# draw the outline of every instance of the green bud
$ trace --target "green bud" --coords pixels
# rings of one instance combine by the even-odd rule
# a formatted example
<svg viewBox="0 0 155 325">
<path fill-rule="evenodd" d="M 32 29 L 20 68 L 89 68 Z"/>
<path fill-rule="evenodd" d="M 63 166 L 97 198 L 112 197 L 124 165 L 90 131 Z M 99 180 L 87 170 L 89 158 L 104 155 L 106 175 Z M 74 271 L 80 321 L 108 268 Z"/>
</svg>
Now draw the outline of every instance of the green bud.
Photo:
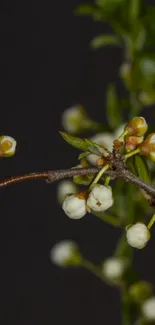
<svg viewBox="0 0 155 325">
<path fill-rule="evenodd" d="M 150 297 L 151 297 L 152 293 L 152 285 L 149 283 L 144 281 L 140 281 L 135 283 L 129 288 L 129 294 L 132 300 L 137 303 L 140 304 L 142 303 Z"/>
<path fill-rule="evenodd" d="M 128 132 L 128 135 L 132 136 L 136 136 L 140 137 L 144 135 L 146 133 L 148 126 L 144 118 L 142 117 L 134 117 L 131 121 L 130 120 L 126 126 L 125 126 L 124 130 Z"/>
</svg>

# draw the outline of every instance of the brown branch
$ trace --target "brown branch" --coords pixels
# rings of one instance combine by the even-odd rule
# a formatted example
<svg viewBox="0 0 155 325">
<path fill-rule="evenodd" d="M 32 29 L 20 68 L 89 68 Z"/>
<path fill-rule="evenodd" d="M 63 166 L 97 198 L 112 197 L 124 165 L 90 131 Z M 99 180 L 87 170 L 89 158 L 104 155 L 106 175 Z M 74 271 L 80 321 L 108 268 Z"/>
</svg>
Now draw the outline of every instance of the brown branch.
<svg viewBox="0 0 155 325">
<path fill-rule="evenodd" d="M 96 174 L 99 170 L 100 169 L 93 167 L 95 168 L 77 168 L 64 170 L 60 170 L 34 173 L 27 174 L 22 176 L 12 177 L 6 180 L 0 182 L 0 187 L 4 187 L 8 185 L 14 184 L 28 180 L 43 179 L 49 182 L 50 183 L 66 178 L 70 178 L 77 175 L 89 175 Z M 134 184 L 138 187 L 144 190 L 153 197 L 155 197 L 155 188 L 149 184 L 148 184 L 133 174 L 127 169 L 123 168 L 115 171 L 109 170 L 104 173 L 114 179 L 115 178 L 123 179 L 124 181 L 129 182 Z"/>
</svg>

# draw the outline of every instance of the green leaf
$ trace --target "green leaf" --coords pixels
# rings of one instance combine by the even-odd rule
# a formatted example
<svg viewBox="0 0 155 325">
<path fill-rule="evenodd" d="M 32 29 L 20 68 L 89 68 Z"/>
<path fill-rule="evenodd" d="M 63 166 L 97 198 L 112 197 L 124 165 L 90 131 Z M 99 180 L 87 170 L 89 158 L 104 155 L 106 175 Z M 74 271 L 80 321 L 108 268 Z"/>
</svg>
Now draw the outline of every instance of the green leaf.
<svg viewBox="0 0 155 325">
<path fill-rule="evenodd" d="M 122 122 L 121 116 L 120 115 L 120 111 L 118 99 L 116 91 L 115 86 L 111 84 L 111 85 L 108 86 L 107 95 L 106 103 L 107 113 L 107 117 L 109 125 L 114 129 L 118 127 Z"/>
<path fill-rule="evenodd" d="M 112 11 L 116 9 L 118 7 L 124 2 L 127 0 L 96 0 L 96 4 L 100 7 L 105 9 L 109 11 L 109 10 Z"/>
<path fill-rule="evenodd" d="M 64 140 L 74 147 L 83 151 L 89 151 L 97 154 L 98 152 L 97 148 L 99 148 L 99 145 L 98 145 L 94 143 L 90 140 L 85 138 L 86 139 L 79 138 L 81 137 L 76 137 L 64 132 L 60 132 L 61 136 L 65 139 Z"/>
<path fill-rule="evenodd" d="M 83 152 L 79 154 L 78 159 L 79 160 L 80 160 L 88 156 L 89 154 L 90 156 L 90 152 L 88 151 L 84 152 Z"/>
<path fill-rule="evenodd" d="M 133 162 L 137 176 L 146 182 L 150 184 L 151 183 L 151 179 L 150 178 L 148 166 L 145 158 L 139 155 L 135 155 L 133 158 Z"/>
<path fill-rule="evenodd" d="M 143 47 L 145 45 L 146 35 L 146 31 L 143 25 L 141 24 L 135 24 L 137 25 L 133 28 L 133 32 L 131 36 L 132 40 L 132 44 L 133 48 L 137 51 L 140 51 Z"/>
<path fill-rule="evenodd" d="M 84 15 L 92 15 L 96 13 L 97 10 L 98 12 L 98 9 L 93 5 L 88 3 L 85 3 L 78 5 L 75 10 L 75 12 L 74 10 L 75 14 Z"/>
<path fill-rule="evenodd" d="M 121 222 L 120 219 L 114 216 L 109 213 L 104 211 L 105 212 L 97 212 L 91 211 L 92 214 L 98 217 L 105 222 L 111 224 L 112 226 L 119 227 L 121 226 Z"/>
<path fill-rule="evenodd" d="M 98 36 L 97 36 L 92 40 L 90 44 L 93 49 L 96 49 L 104 46 L 111 45 L 119 45 L 119 41 L 118 40 L 115 36 L 110 35 L 106 35 L 102 34 Z"/>
</svg>

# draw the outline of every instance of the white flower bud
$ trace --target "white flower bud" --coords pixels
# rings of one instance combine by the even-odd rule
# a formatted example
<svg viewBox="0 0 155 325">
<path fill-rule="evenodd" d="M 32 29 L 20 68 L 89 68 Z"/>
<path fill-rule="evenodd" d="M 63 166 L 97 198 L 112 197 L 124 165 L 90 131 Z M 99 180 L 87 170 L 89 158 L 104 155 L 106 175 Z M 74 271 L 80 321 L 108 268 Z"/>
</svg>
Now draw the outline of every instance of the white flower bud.
<svg viewBox="0 0 155 325">
<path fill-rule="evenodd" d="M 15 139 L 9 136 L 1 136 L 0 139 L 0 155 L 3 157 L 9 157 L 14 155 L 16 150 L 16 144 L 17 144 Z"/>
<path fill-rule="evenodd" d="M 114 138 L 113 134 L 109 133 L 99 133 L 90 138 L 90 140 L 109 150 L 111 152 L 113 148 L 113 144 Z M 98 160 L 99 156 L 95 154 L 90 154 L 87 158 L 87 159 L 92 165 L 96 165 L 96 161 Z M 101 149 L 100 151 L 102 151 Z"/>
<path fill-rule="evenodd" d="M 111 257 L 104 261 L 103 266 L 103 270 L 102 268 L 103 273 L 106 277 L 107 279 L 112 280 L 116 280 L 121 278 L 124 272 L 125 268 L 125 264 L 123 260 L 119 258 Z"/>
<path fill-rule="evenodd" d="M 77 249 L 77 244 L 72 241 L 66 240 L 64 240 L 54 245 L 50 253 L 50 260 L 55 264 L 59 266 L 65 266 L 69 260 L 71 260 L 74 254 L 74 253 Z"/>
<path fill-rule="evenodd" d="M 127 230 L 126 235 L 128 244 L 135 248 L 140 249 L 144 248 L 150 238 L 150 232 L 146 226 L 146 225 L 140 222 L 128 227 Z"/>
<path fill-rule="evenodd" d="M 144 316 L 147 320 L 154 321 L 155 319 L 155 297 L 150 297 L 152 298 L 147 299 L 142 306 L 142 311 Z"/>
<path fill-rule="evenodd" d="M 63 203 L 62 207 L 66 214 L 66 215 L 72 219 L 78 219 L 83 218 L 87 211 L 86 202 L 86 201 L 85 197 L 79 194 L 75 195 L 71 195 L 65 198 L 64 202 Z"/>
<path fill-rule="evenodd" d="M 72 194 L 76 194 L 78 190 L 76 186 L 73 182 L 68 180 L 63 180 L 65 181 L 61 181 L 58 185 L 57 192 L 57 196 L 59 203 L 62 203 L 67 196 Z"/>
<path fill-rule="evenodd" d="M 81 106 L 74 106 L 67 109 L 66 109 L 62 115 L 62 124 L 65 130 L 68 132 L 73 134 L 78 132 L 81 128 L 81 122 L 83 122 L 84 118 L 86 118 L 84 111 Z"/>
<path fill-rule="evenodd" d="M 87 201 L 87 205 L 88 209 L 98 212 L 101 212 L 106 210 L 112 206 L 113 205 L 113 201 L 112 190 L 109 188 L 103 185 L 97 184 L 98 185 L 94 186 L 89 194 Z"/>
</svg>

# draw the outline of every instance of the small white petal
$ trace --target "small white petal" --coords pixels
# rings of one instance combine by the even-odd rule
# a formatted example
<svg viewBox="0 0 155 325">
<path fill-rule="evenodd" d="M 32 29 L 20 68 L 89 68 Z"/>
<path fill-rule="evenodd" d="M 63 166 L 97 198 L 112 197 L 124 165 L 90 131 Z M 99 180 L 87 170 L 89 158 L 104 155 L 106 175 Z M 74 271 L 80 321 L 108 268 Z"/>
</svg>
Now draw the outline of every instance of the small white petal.
<svg viewBox="0 0 155 325">
<path fill-rule="evenodd" d="M 64 240 L 54 245 L 50 253 L 50 257 L 51 261 L 57 265 L 62 266 L 70 259 L 72 258 L 73 254 L 73 252 L 77 247 L 76 243 L 73 242 L 68 240 Z"/>
<path fill-rule="evenodd" d="M 87 204 L 88 208 L 94 211 L 99 212 L 107 210 L 107 209 L 113 205 L 113 198 L 111 189 L 103 185 L 99 185 L 99 184 L 92 188 L 91 192 L 90 192 L 87 200 Z"/>
<path fill-rule="evenodd" d="M 150 238 L 150 233 L 148 229 L 145 224 L 141 223 L 136 223 L 128 228 L 126 234 L 128 244 L 135 248 L 142 249 L 147 243 Z"/>
<path fill-rule="evenodd" d="M 78 197 L 74 195 L 69 195 L 71 196 L 66 197 L 63 203 L 62 207 L 65 212 L 67 216 L 73 219 L 78 219 L 83 218 L 87 211 L 86 204 L 86 200 Z"/>
<path fill-rule="evenodd" d="M 58 185 L 57 190 L 57 195 L 59 203 L 62 203 L 67 196 L 72 194 L 76 194 L 78 190 L 76 186 L 73 182 L 68 180 L 63 180 L 65 181 L 61 181 Z"/>
<path fill-rule="evenodd" d="M 114 280 L 122 277 L 125 268 L 125 264 L 123 260 L 118 258 L 112 257 L 105 260 L 105 262 L 103 264 L 103 272 L 106 277 L 112 280 Z"/>
<path fill-rule="evenodd" d="M 155 297 L 154 297 L 147 299 L 142 306 L 142 311 L 145 318 L 147 318 L 147 319 L 152 321 L 155 320 Z"/>
</svg>

